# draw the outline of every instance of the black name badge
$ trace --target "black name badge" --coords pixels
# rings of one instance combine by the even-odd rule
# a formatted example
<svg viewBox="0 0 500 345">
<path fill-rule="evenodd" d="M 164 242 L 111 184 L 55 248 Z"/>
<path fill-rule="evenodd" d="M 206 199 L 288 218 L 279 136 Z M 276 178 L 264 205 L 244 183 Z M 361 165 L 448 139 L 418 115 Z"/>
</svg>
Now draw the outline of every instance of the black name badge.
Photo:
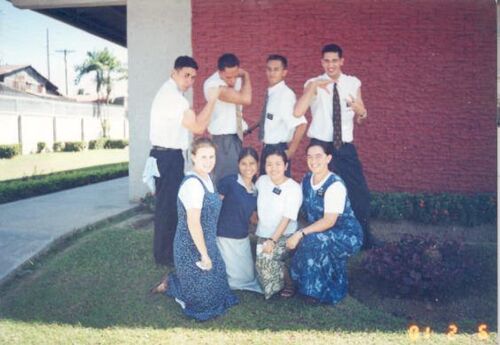
<svg viewBox="0 0 500 345">
<path fill-rule="evenodd" d="M 272 120 L 273 120 L 273 116 L 274 118 L 273 114 L 269 113 L 266 114 L 267 119 Z"/>
<path fill-rule="evenodd" d="M 324 197 L 324 190 L 325 189 L 321 188 L 317 190 L 317 195 L 322 198 Z"/>
<path fill-rule="evenodd" d="M 276 186 L 273 190 L 273 193 L 279 195 L 281 194 L 281 189 L 277 187 Z"/>
</svg>

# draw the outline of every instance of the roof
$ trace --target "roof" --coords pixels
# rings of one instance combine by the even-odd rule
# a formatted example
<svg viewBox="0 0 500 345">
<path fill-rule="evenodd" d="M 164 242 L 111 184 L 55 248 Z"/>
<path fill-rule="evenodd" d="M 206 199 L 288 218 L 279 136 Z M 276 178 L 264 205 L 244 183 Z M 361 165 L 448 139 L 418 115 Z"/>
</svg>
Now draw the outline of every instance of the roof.
<svg viewBox="0 0 500 345">
<path fill-rule="evenodd" d="M 46 81 L 46 87 L 53 90 L 55 92 L 60 95 L 61 94 L 57 91 L 58 87 L 49 80 L 30 65 L 0 65 L 0 76 L 4 76 L 16 73 L 17 72 L 23 70 L 30 69 L 41 78 Z"/>
<path fill-rule="evenodd" d="M 27 67 L 31 66 L 29 65 L 0 65 L 0 75 L 3 75 L 10 74 L 13 72 L 24 69 Z"/>
</svg>

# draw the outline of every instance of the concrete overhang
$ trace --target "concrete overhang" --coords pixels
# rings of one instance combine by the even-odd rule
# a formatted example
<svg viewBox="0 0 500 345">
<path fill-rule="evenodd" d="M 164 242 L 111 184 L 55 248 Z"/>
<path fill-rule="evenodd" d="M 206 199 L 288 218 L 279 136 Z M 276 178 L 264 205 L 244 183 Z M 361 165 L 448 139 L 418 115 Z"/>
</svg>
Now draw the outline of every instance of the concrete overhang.
<svg viewBox="0 0 500 345">
<path fill-rule="evenodd" d="M 126 0 L 103 0 L 99 1 L 83 0 L 9 0 L 13 5 L 21 9 L 30 9 L 58 20 L 115 43 L 124 47 L 127 47 L 126 20 L 127 13 Z"/>
</svg>

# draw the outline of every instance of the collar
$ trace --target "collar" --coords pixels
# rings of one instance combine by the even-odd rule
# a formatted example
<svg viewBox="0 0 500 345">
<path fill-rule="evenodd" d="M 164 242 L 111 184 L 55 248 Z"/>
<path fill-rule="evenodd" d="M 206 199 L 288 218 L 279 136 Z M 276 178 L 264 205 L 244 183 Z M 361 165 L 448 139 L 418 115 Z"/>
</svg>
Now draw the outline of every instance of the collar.
<svg viewBox="0 0 500 345">
<path fill-rule="evenodd" d="M 286 87 L 285 81 L 283 80 L 278 83 L 268 88 L 268 94 L 269 96 L 283 88 Z"/>
<path fill-rule="evenodd" d="M 226 86 L 228 86 L 227 84 L 221 77 L 218 70 L 214 73 L 215 78 L 217 78 L 217 80 L 221 82 Z"/>
<path fill-rule="evenodd" d="M 345 77 L 345 76 L 341 71 L 341 75 L 340 73 L 338 80 L 337 78 L 337 83 L 342 83 L 342 81 Z M 321 75 L 319 79 L 326 79 L 333 80 L 326 74 L 328 73 L 323 73 L 325 74 Z"/>
<path fill-rule="evenodd" d="M 252 183 L 250 192 L 249 190 L 248 190 L 242 177 L 239 173 L 237 179 L 237 183 L 244 187 L 246 191 L 251 193 L 255 193 L 256 189 L 254 184 Z"/>
<path fill-rule="evenodd" d="M 168 81 L 168 82 L 172 88 L 173 88 L 177 91 L 182 95 L 183 95 L 183 94 L 182 90 L 180 90 L 175 81 L 171 76 Z"/>
</svg>

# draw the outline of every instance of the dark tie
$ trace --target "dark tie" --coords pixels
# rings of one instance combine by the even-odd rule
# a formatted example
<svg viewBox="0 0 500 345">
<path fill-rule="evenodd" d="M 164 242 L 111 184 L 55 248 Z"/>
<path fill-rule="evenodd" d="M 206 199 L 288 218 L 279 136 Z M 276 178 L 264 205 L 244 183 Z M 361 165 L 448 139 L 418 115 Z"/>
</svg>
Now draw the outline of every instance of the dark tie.
<svg viewBox="0 0 500 345">
<path fill-rule="evenodd" d="M 264 140 L 265 128 L 265 122 L 267 110 L 267 105 L 269 96 L 268 95 L 268 91 L 266 90 L 265 100 L 264 103 L 263 108 L 261 112 L 261 115 L 259 125 L 259 140 L 262 141 Z"/>
<path fill-rule="evenodd" d="M 333 142 L 334 148 L 338 150 L 342 146 L 342 142 L 341 119 L 341 112 L 340 101 L 338 92 L 337 87 L 337 83 L 334 83 L 333 88 L 333 112 L 332 116 L 333 124 Z"/>
</svg>

